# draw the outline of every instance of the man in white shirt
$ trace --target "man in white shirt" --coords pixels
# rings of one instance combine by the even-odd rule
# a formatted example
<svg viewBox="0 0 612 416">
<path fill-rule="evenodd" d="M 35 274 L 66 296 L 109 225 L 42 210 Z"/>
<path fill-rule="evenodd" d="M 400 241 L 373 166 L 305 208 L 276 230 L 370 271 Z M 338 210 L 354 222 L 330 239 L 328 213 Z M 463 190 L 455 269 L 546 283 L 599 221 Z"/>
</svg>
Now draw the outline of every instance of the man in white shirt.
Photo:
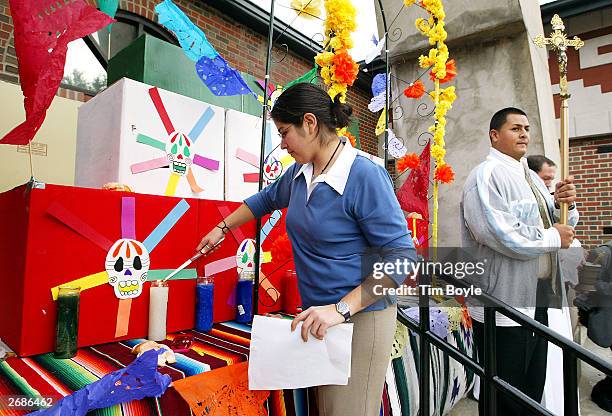
<svg viewBox="0 0 612 416">
<path fill-rule="evenodd" d="M 531 155 L 527 157 L 527 162 L 530 169 L 537 173 L 539 177 L 545 182 L 546 187 L 550 189 L 553 181 L 556 175 L 556 166 L 555 162 L 543 155 Z"/>
<path fill-rule="evenodd" d="M 573 226 L 579 218 L 575 206 L 576 190 L 572 178 L 558 182 L 553 197 L 534 172 L 530 171 L 524 158 L 530 139 L 528 118 L 523 111 L 515 108 L 507 108 L 497 112 L 491 119 L 489 135 L 492 149 L 486 160 L 473 169 L 464 185 L 461 206 L 463 247 L 478 259 L 487 259 L 485 272 L 475 284 L 485 292 L 512 306 L 541 323 L 547 324 L 547 304 L 561 305 L 564 301 L 558 258 L 559 248 L 568 248 L 574 236 Z M 547 342 L 508 318 L 498 315 L 496 319 L 496 351 L 498 375 L 536 401 L 541 402 L 546 372 Z M 483 356 L 484 328 L 484 312 L 482 308 L 470 308 L 474 322 L 474 335 L 481 360 Z M 501 392 L 497 399 L 497 415 L 531 415 Z M 569 225 L 557 224 L 560 202 L 570 203 Z M 479 409 L 481 416 L 485 414 L 481 399 Z"/>
</svg>

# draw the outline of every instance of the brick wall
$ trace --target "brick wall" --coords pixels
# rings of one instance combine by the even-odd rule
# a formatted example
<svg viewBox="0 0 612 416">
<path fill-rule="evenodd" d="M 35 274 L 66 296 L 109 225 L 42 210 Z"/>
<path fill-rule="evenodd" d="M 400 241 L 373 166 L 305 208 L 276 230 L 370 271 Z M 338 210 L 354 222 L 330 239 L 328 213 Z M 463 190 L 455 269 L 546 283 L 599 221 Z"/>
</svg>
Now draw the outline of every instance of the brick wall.
<svg viewBox="0 0 612 416">
<path fill-rule="evenodd" d="M 578 207 L 580 211 L 580 220 L 576 230 L 577 237 L 586 248 L 592 248 L 612 239 L 612 234 L 604 235 L 603 227 L 612 227 L 612 153 L 597 153 L 598 147 L 603 146 L 612 146 L 612 136 L 602 138 L 592 139 L 571 139 L 570 144 L 570 174 L 575 176 L 578 194 Z"/>
<path fill-rule="evenodd" d="M 228 62 L 239 70 L 262 78 L 265 73 L 267 38 L 240 24 L 230 17 L 224 15 L 210 6 L 186 0 L 175 0 L 176 4 L 181 7 L 197 26 L 205 32 L 209 41 Z M 8 0 L 0 0 L 0 80 L 15 83 L 19 82 L 17 62 L 13 45 L 13 29 Z M 366 107 L 371 97 L 370 92 L 352 88 L 348 94 L 348 103 L 354 107 L 354 112 L 360 123 L 360 134 L 362 149 L 370 153 L 377 154 L 377 143 L 374 131 L 377 119 Z M 283 84 L 296 78 L 312 68 L 314 64 L 290 52 L 281 62 L 272 64 L 271 78 L 273 82 Z M 154 9 L 156 1 L 140 0 L 120 0 L 120 8 L 156 21 Z M 67 98 L 84 101 L 88 98 L 81 92 L 70 91 L 60 88 L 58 95 Z M 278 60 L 285 54 L 276 47 L 273 56 Z M 95 7 L 95 0 L 86 0 Z"/>
</svg>

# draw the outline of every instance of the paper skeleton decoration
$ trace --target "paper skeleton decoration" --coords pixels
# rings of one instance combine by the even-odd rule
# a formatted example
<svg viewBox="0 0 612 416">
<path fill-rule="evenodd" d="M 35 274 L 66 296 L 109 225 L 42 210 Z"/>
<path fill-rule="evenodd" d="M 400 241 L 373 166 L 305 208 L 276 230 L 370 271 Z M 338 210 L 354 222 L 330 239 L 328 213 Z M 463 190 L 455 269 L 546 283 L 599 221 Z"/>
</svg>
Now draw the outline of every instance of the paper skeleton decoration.
<svg viewBox="0 0 612 416">
<path fill-rule="evenodd" d="M 150 264 L 150 257 L 147 249 L 141 242 L 131 239 L 119 239 L 110 249 L 106 257 L 105 268 L 108 275 L 108 282 L 114 289 L 116 297 L 120 299 L 137 298 L 142 292 L 143 285 L 147 278 L 147 274 Z"/>
<path fill-rule="evenodd" d="M 184 199 L 180 200 L 166 216 L 150 233 L 142 242 L 136 240 L 135 218 L 135 197 L 122 197 L 121 202 L 121 238 L 114 243 L 56 201 L 47 208 L 48 213 L 74 231 L 92 242 L 107 253 L 105 260 L 105 271 L 91 274 L 51 288 L 52 298 L 57 299 L 59 287 L 66 285 L 80 287 L 82 291 L 109 283 L 120 300 L 115 337 L 127 335 L 128 322 L 121 322 L 121 310 L 129 310 L 129 306 L 132 299 L 141 295 L 144 281 L 166 277 L 170 270 L 150 270 L 150 255 L 160 242 L 169 233 L 173 227 L 189 209 L 189 205 Z M 194 274 L 196 269 L 190 269 Z"/>
<path fill-rule="evenodd" d="M 132 173 L 136 174 L 155 169 L 170 167 L 170 176 L 166 188 L 165 195 L 171 196 L 175 194 L 178 181 L 181 177 L 186 177 L 192 192 L 197 193 L 204 191 L 197 183 L 193 171 L 194 165 L 214 171 L 219 171 L 219 161 L 215 160 L 193 153 L 192 146 L 201 136 L 206 127 L 216 113 L 210 106 L 205 110 L 192 128 L 188 134 L 175 128 L 168 114 L 157 88 L 153 87 L 149 91 L 149 95 L 168 135 L 166 142 L 141 134 L 137 134 L 136 141 L 159 149 L 166 153 L 163 157 L 133 164 L 131 168 Z"/>
</svg>

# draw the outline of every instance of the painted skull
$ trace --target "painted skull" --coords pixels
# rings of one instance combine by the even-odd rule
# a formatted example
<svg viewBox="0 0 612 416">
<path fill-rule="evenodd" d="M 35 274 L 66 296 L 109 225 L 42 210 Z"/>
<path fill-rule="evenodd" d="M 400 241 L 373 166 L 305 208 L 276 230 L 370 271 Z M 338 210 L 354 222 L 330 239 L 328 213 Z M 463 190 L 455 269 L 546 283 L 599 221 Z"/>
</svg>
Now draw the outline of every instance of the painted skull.
<svg viewBox="0 0 612 416">
<path fill-rule="evenodd" d="M 186 134 L 179 132 L 175 132 L 170 135 L 168 143 L 166 145 L 166 151 L 168 160 L 173 173 L 183 176 L 187 174 L 189 167 L 192 163 L 191 151 L 190 147 L 192 142 Z"/>
<path fill-rule="evenodd" d="M 255 251 L 255 240 L 251 239 L 244 239 L 237 249 L 236 258 L 237 267 L 239 272 L 243 270 L 249 271 L 253 271 L 255 267 L 254 263 Z"/>
<path fill-rule="evenodd" d="M 108 282 L 114 288 L 115 294 L 119 299 L 123 299 L 136 298 L 141 294 L 144 282 L 147 280 L 147 275 L 150 265 L 150 258 L 149 253 L 145 246 L 140 242 L 132 239 L 120 239 L 113 244 L 106 257 L 105 268 L 108 274 Z"/>
<path fill-rule="evenodd" d="M 269 184 L 275 181 L 279 178 L 283 171 L 283 167 L 281 163 L 277 158 L 270 154 L 265 160 L 264 165 L 264 177 L 268 184 Z"/>
</svg>

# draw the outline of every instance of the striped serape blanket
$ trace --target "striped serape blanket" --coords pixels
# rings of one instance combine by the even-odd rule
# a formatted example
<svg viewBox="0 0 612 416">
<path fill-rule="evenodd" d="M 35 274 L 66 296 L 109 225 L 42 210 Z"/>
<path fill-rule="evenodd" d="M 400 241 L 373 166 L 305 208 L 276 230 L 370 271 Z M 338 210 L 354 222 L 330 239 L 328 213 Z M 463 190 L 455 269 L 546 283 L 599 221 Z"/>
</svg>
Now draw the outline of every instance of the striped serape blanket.
<svg viewBox="0 0 612 416">
<path fill-rule="evenodd" d="M 10 396 L 53 397 L 54 401 L 84 387 L 111 372 L 125 367 L 133 361 L 136 356 L 130 353 L 132 347 L 146 340 L 136 339 L 79 349 L 77 355 L 71 359 L 54 359 L 52 353 L 24 358 L 11 357 L 0 363 L 0 396 L 2 400 L 0 414 L 4 416 L 19 416 L 27 414 L 33 410 L 7 409 L 7 401 Z M 248 360 L 250 337 L 250 326 L 231 322 L 220 324 L 215 324 L 212 330 L 206 333 L 191 331 L 185 331 L 169 335 L 165 343 L 169 345 L 177 335 L 191 335 L 195 339 L 189 352 L 175 354 L 178 362 L 159 368 L 160 373 L 169 375 L 174 381 L 217 368 L 242 362 Z M 89 412 L 88 415 L 99 416 L 145 416 L 149 415 L 168 416 L 187 416 L 191 414 L 189 406 L 171 386 L 162 397 L 144 399 Z M 316 415 L 314 408 L 314 399 L 307 389 L 272 391 L 266 404 L 269 416 L 297 416 Z"/>
</svg>

